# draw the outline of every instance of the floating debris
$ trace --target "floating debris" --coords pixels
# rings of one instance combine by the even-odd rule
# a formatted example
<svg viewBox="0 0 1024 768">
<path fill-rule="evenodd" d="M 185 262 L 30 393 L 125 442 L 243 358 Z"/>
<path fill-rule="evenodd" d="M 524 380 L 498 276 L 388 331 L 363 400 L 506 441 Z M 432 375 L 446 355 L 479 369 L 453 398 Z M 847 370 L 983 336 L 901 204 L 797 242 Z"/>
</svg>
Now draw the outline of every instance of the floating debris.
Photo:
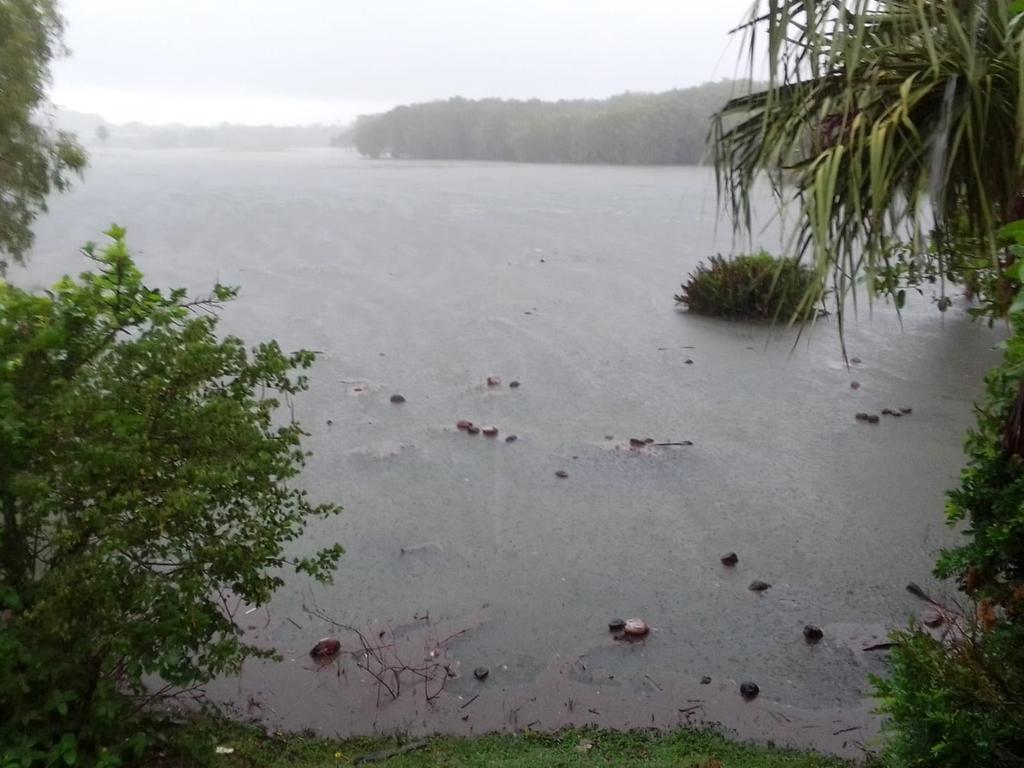
<svg viewBox="0 0 1024 768">
<path fill-rule="evenodd" d="M 738 555 L 734 552 L 729 552 L 721 557 L 720 560 L 724 565 L 729 566 L 735 566 L 738 562 Z"/>
<path fill-rule="evenodd" d="M 496 387 L 501 385 L 501 379 L 496 376 L 489 376 L 486 381 L 487 385 L 492 387 Z"/>
<path fill-rule="evenodd" d="M 854 357 L 849 360 L 853 364 L 859 364 L 863 361 L 858 357 Z"/>
<path fill-rule="evenodd" d="M 637 438 L 630 438 L 629 441 L 631 447 L 645 447 L 647 444 L 645 440 Z"/>
<path fill-rule="evenodd" d="M 901 414 L 908 415 L 912 414 L 914 408 L 910 407 L 901 407 L 899 410 Z"/>
</svg>

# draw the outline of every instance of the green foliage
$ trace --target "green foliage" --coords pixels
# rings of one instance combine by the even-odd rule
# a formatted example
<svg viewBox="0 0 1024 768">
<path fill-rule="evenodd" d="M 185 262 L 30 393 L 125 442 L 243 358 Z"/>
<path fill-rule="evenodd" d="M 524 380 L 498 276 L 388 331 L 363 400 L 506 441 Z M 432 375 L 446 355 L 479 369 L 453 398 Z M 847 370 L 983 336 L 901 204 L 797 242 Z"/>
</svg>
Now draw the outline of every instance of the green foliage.
<svg viewBox="0 0 1024 768">
<path fill-rule="evenodd" d="M 970 635 L 952 642 L 942 642 L 915 628 L 894 634 L 896 643 L 890 658 L 891 676 L 873 680 L 882 712 L 888 716 L 885 756 L 888 768 L 961 768 L 965 766 L 984 766 L 988 768 L 1008 768 L 1024 764 L 1024 644 L 1019 629 L 982 633 L 975 626 Z"/>
<path fill-rule="evenodd" d="M 338 137 L 335 144 L 353 143 L 361 154 L 372 157 L 387 156 L 420 159 L 459 159 L 540 162 L 631 164 L 698 164 L 705 157 L 707 124 L 712 113 L 723 105 L 738 86 L 727 81 L 657 94 L 625 94 L 604 100 L 578 100 L 553 102 L 488 99 L 476 101 L 459 98 L 396 108 L 384 114 L 361 117 L 349 132 Z"/>
<path fill-rule="evenodd" d="M 794 259 L 776 258 L 763 250 L 755 254 L 726 258 L 720 255 L 710 257 L 707 265 L 701 262 L 682 287 L 683 293 L 675 296 L 676 302 L 695 312 L 708 315 L 739 319 L 780 320 L 802 320 L 810 318 L 814 312 L 814 305 L 807 298 L 813 295 L 814 273 Z"/>
<path fill-rule="evenodd" d="M 315 504 L 291 484 L 305 460 L 299 425 L 277 415 L 278 405 L 305 389 L 313 352 L 283 353 L 274 341 L 249 349 L 236 337 L 217 338 L 217 306 L 235 297 L 235 290 L 217 285 L 208 299 L 189 301 L 181 288 L 166 292 L 147 287 L 126 246 L 123 230 L 113 227 L 107 247 L 85 247 L 96 268 L 74 279 L 66 277 L 42 295 L 0 282 L 0 601 L 0 766 L 111 764 L 146 752 L 146 730 L 133 727 L 138 707 L 147 701 L 145 682 L 158 678 L 173 688 L 184 688 L 239 669 L 245 657 L 272 655 L 245 642 L 233 618 L 239 606 L 266 604 L 289 566 L 320 580 L 329 579 L 341 550 L 337 545 L 318 552 L 291 552 L 309 517 L 329 517 L 341 510 L 330 504 Z"/>
<path fill-rule="evenodd" d="M 937 577 L 955 580 L 976 605 L 976 611 L 948 641 L 940 642 L 915 629 L 897 634 L 890 680 L 875 680 L 883 711 L 891 718 L 888 750 L 894 766 L 1024 766 L 1024 311 L 1019 293 L 1011 305 L 1012 334 L 1006 345 L 1004 361 L 987 375 L 985 400 L 977 410 L 977 423 L 965 443 L 968 463 L 961 475 L 960 486 L 948 494 L 947 519 L 950 524 L 964 524 L 965 545 L 942 552 L 936 568 Z M 1015 260 L 1024 248 L 1024 222 L 1005 227 L 999 235 L 1012 243 L 1006 257 Z M 1004 271 L 1020 286 L 1019 262 Z"/>
<path fill-rule="evenodd" d="M 45 89 L 49 82 L 49 67 L 53 58 L 63 52 L 61 41 L 62 23 L 54 0 L 0 0 L 0 150 L 0 276 L 8 264 L 5 256 L 21 262 L 32 243 L 31 225 L 38 213 L 46 210 L 46 196 L 54 189 L 62 191 L 68 187 L 70 174 L 82 171 L 86 156 L 72 135 L 62 132 L 52 132 L 38 123 L 38 112 L 45 100 Z"/>
<path fill-rule="evenodd" d="M 769 88 L 734 99 L 714 117 L 713 130 L 720 198 L 740 227 L 749 228 L 757 178 L 767 174 L 778 202 L 797 206 L 796 255 L 812 254 L 822 276 L 830 275 L 841 300 L 863 275 L 870 280 L 883 268 L 891 242 L 904 241 L 925 258 L 930 253 L 920 228 L 922 206 L 931 205 L 939 228 L 935 255 L 950 257 L 951 227 L 977 243 L 977 254 L 998 268 L 997 227 L 1021 215 L 1021 172 L 1024 129 L 1024 21 L 1005 0 L 922 2 L 918 0 L 759 0 L 747 26 L 751 71 L 761 71 L 763 56 L 769 64 Z"/>
</svg>

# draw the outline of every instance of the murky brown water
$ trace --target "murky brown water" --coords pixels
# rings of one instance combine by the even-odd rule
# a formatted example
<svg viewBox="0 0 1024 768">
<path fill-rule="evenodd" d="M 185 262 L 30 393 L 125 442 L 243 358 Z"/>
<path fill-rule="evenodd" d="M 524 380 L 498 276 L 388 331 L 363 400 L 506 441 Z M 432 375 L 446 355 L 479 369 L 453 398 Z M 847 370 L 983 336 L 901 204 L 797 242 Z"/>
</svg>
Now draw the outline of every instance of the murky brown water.
<svg viewBox="0 0 1024 768">
<path fill-rule="evenodd" d="M 969 323 L 958 306 L 943 317 L 922 300 L 899 320 L 884 307 L 862 312 L 849 333 L 850 352 L 864 361 L 846 370 L 833 325 L 822 321 L 794 347 L 791 333 L 763 328 L 697 318 L 675 311 L 671 295 L 700 258 L 731 246 L 728 231 L 716 232 L 713 179 L 709 170 L 366 162 L 317 151 L 286 153 L 99 153 L 86 181 L 41 223 L 36 260 L 24 279 L 42 280 L 78 266 L 73 249 L 114 220 L 125 225 L 151 280 L 202 288 L 216 280 L 243 285 L 242 299 L 224 316 L 227 329 L 322 351 L 312 391 L 296 404 L 316 455 L 302 479 L 318 498 L 342 501 L 346 515 L 312 529 L 303 550 L 340 539 L 348 549 L 332 587 L 293 580 L 269 609 L 244 617 L 255 639 L 282 650 L 283 664 L 250 666 L 240 681 L 223 681 L 210 692 L 279 726 L 316 728 L 328 733 L 469 731 L 592 723 L 618 727 L 717 721 L 743 735 L 855 754 L 874 731 L 866 675 L 885 670 L 881 655 L 859 649 L 921 607 L 903 589 L 910 579 L 925 584 L 937 549 L 955 539 L 942 525 L 942 492 L 956 482 L 964 430 L 1000 333 Z M 441 659 L 454 673 L 435 699 L 407 680 L 396 702 L 349 656 L 341 666 L 315 669 L 306 652 L 331 626 L 303 609 L 315 605 L 327 615 L 399 650 L 402 661 L 422 675 Z M 642 616 L 656 629 L 642 645 L 612 641 L 605 625 L 613 617 Z M 854 422 L 854 412 L 912 405 L 913 415 L 871 426 Z M 468 436 L 454 427 L 459 418 L 500 428 L 499 440 Z M 630 450 L 630 436 L 693 446 Z M 810 621 L 825 629 L 824 642 L 807 647 L 800 631 Z M 744 679 L 760 684 L 761 697 L 745 705 L 736 690 Z M 723 569 L 718 556 L 733 549 L 741 556 L 737 569 Z M 519 389 L 486 386 L 489 375 L 522 382 Z M 754 578 L 774 585 L 761 595 L 746 589 Z M 483 684 L 468 672 L 481 664 L 491 671 Z"/>
</svg>

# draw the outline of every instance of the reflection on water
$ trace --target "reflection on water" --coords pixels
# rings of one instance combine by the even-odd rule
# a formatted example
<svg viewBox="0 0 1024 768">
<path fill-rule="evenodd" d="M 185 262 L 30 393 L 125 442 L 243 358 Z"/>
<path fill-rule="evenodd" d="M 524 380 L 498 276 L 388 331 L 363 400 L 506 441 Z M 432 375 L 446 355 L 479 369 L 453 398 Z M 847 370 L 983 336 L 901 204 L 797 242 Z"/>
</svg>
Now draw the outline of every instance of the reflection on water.
<svg viewBox="0 0 1024 768">
<path fill-rule="evenodd" d="M 302 578 L 287 586 L 250 632 L 284 652 L 284 664 L 251 666 L 240 681 L 224 681 L 214 692 L 277 723 L 343 734 L 376 730 L 456 731 L 593 722 L 613 726 L 720 721 L 746 735 L 851 751 L 872 732 L 865 674 L 884 670 L 880 655 L 860 652 L 855 640 L 903 622 L 918 606 L 902 587 L 910 579 L 925 584 L 937 549 L 955 539 L 942 523 L 942 493 L 955 482 L 964 430 L 1000 333 L 971 324 L 956 306 L 943 318 L 923 299 L 899 320 L 886 307 L 863 308 L 848 333 L 850 352 L 863 362 L 845 368 L 833 325 L 822 320 L 795 345 L 793 333 L 692 317 L 674 310 L 671 295 L 700 258 L 731 246 L 725 224 L 717 232 L 710 170 L 364 162 L 317 151 L 267 154 L 100 152 L 86 181 L 42 222 L 34 264 L 20 279 L 42 281 L 79 266 L 72 254 L 112 220 L 125 224 L 151 280 L 203 289 L 215 280 L 242 285 L 242 299 L 224 315 L 227 330 L 321 351 L 312 391 L 295 405 L 316 455 L 301 480 L 318 496 L 345 504 L 345 516 L 313 527 L 301 550 L 340 539 L 348 549 L 332 586 L 312 589 Z M 411 683 L 398 701 L 377 703 L 379 685 L 348 654 L 333 668 L 315 669 L 305 652 L 332 627 L 303 609 L 313 605 L 338 622 L 389 637 L 421 661 L 446 633 L 461 633 L 441 649 L 454 674 L 435 700 Z M 656 631 L 642 644 L 623 646 L 607 635 L 609 618 L 644 617 Z M 909 406 L 914 413 L 873 426 L 856 422 L 853 414 Z M 496 440 L 456 429 L 461 419 L 500 429 Z M 743 705 L 736 689 L 746 679 L 760 684 L 761 698 Z M 807 647 L 800 631 L 810 621 L 826 631 L 822 644 Z M 664 443 L 693 442 L 688 446 L 631 447 L 630 438 Z M 761 595 L 746 589 L 755 578 L 774 585 Z M 727 550 L 740 554 L 734 570 L 718 562 Z M 467 673 L 480 665 L 491 671 L 483 684 Z M 522 387 L 487 386 L 489 375 Z"/>
</svg>

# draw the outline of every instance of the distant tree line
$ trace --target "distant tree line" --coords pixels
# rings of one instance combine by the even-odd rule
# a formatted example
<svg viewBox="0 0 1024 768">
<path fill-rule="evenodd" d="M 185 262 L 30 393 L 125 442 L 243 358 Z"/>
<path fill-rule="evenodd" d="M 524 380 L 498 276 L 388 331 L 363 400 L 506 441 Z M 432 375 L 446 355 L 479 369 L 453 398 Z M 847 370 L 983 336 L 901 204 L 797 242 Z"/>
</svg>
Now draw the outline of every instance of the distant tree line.
<svg viewBox="0 0 1024 768">
<path fill-rule="evenodd" d="M 332 142 L 337 146 L 353 145 L 363 156 L 414 159 L 450 159 L 611 164 L 699 164 L 705 160 L 709 119 L 730 97 L 748 92 L 746 82 L 723 81 L 656 94 L 628 93 L 602 100 L 524 101 L 494 99 L 472 100 L 461 98 L 398 107 L 386 113 L 360 117 L 350 129 Z"/>
</svg>

